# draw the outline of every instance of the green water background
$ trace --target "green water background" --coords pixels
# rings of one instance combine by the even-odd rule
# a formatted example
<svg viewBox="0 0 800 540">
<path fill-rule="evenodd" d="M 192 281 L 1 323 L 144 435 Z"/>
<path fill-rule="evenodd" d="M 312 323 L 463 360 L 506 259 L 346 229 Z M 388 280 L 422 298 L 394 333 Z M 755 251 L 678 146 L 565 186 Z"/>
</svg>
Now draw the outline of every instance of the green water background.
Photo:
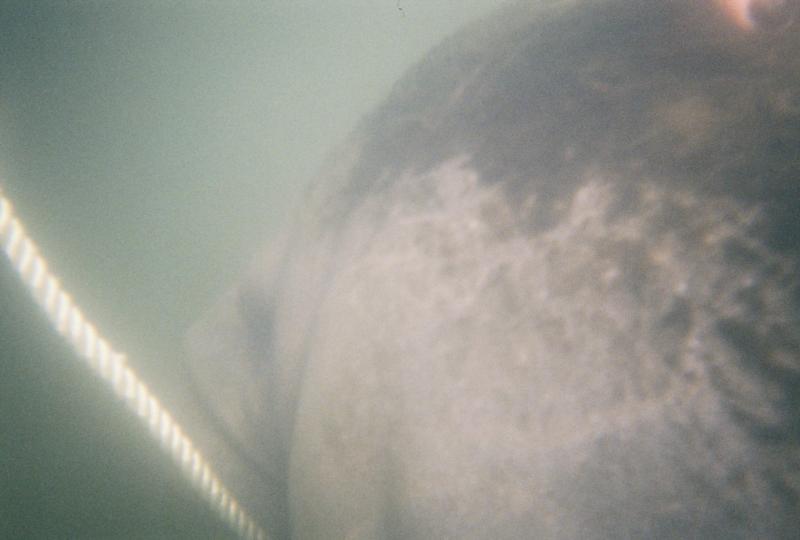
<svg viewBox="0 0 800 540">
<path fill-rule="evenodd" d="M 57 273 L 90 318 L 130 356 L 156 391 L 169 387 L 171 368 L 187 326 L 235 279 L 257 251 L 290 216 L 306 183 L 318 172 L 323 159 L 388 92 L 394 81 L 432 46 L 460 26 L 499 4 L 499 0 L 160 1 L 4 1 L 0 2 L 0 183 Z M 0 538 L 212 538 L 224 534 L 126 414 L 49 333 L 3 262 L 0 291 Z"/>
</svg>

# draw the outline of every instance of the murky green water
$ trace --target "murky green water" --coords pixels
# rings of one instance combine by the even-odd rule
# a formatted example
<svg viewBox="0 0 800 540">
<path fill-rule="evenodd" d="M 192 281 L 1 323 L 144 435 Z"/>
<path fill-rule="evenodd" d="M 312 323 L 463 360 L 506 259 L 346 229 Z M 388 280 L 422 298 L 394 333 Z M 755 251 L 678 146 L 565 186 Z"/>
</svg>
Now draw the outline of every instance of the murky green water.
<svg viewBox="0 0 800 540">
<path fill-rule="evenodd" d="M 34 2 L 10 0 L 0 3 L 0 182 L 65 285 L 105 333 L 132 357 L 157 391 L 167 377 L 187 326 L 235 276 L 283 221 L 326 155 L 387 92 L 403 71 L 454 29 L 500 3 L 496 0 L 275 1 L 115 2 L 92 1 Z M 0 437 L 0 537 L 173 537 L 194 522 L 191 538 L 221 534 L 146 440 L 103 390 L 71 364 L 71 354 L 52 338 L 42 320 L 25 306 L 25 298 L 3 262 L 0 305 L 0 405 L 4 411 Z"/>
</svg>

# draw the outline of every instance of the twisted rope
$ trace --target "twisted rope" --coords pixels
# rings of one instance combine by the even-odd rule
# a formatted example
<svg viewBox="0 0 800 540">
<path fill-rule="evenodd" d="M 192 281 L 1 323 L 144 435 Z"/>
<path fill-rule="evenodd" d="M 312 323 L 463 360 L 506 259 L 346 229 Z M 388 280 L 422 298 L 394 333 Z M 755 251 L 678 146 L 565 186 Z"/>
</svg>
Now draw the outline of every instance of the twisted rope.
<svg viewBox="0 0 800 540">
<path fill-rule="evenodd" d="M 60 285 L 59 281 L 48 269 L 34 242 L 28 237 L 22 224 L 14 214 L 11 204 L 0 189 L 0 243 L 7 257 L 34 299 L 46 314 L 55 330 L 70 344 L 91 370 L 110 386 L 114 392 L 147 427 L 150 433 L 186 476 L 193 488 L 200 492 L 207 503 L 240 538 L 247 540 L 267 540 L 267 535 L 240 505 L 179 425 L 129 366 L 124 354 L 115 350 L 87 319 Z"/>
</svg>

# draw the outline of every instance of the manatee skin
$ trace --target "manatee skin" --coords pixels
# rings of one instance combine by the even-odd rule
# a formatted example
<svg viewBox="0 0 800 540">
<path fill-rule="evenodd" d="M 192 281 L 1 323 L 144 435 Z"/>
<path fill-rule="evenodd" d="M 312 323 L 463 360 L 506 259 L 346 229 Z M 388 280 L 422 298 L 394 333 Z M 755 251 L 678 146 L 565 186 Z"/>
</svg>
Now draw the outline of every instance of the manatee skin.
<svg viewBox="0 0 800 540">
<path fill-rule="evenodd" d="M 407 75 L 332 159 L 288 235 L 190 336 L 197 387 L 221 428 L 215 447 L 224 474 L 276 538 L 675 539 L 797 538 L 800 509 L 800 30 L 797 2 L 784 2 L 746 28 L 720 7 L 730 2 L 687 0 L 556 0 L 514 3 L 444 42 Z"/>
</svg>

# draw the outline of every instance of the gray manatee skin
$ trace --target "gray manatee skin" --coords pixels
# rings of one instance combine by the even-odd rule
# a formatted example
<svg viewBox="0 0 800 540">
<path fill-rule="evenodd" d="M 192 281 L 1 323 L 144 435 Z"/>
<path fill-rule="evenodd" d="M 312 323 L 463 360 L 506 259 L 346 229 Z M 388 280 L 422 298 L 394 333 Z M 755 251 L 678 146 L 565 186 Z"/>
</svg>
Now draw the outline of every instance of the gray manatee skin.
<svg viewBox="0 0 800 540">
<path fill-rule="evenodd" d="M 290 231 L 188 336 L 195 387 L 217 429 L 203 443 L 234 490 L 276 538 L 674 539 L 797 538 L 800 509 L 800 24 L 797 3 L 786 3 L 745 30 L 720 8 L 725 2 L 686 0 L 564 0 L 514 3 L 444 42 L 397 84 L 386 103 L 370 115 L 332 158 Z"/>
</svg>

